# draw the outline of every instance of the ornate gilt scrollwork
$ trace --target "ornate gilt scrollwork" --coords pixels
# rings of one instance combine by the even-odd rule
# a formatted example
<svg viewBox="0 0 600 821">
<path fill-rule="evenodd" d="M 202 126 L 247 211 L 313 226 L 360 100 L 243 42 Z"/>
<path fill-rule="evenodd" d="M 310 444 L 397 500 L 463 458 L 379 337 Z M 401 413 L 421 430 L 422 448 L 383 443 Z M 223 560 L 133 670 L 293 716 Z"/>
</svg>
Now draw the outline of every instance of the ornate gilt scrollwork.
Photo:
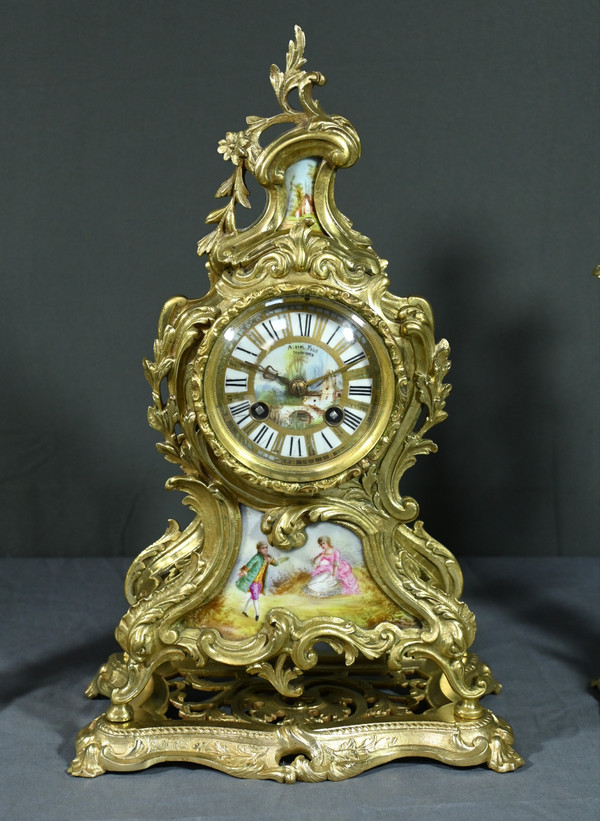
<svg viewBox="0 0 600 821">
<path fill-rule="evenodd" d="M 350 287 L 353 280 L 362 280 L 384 271 L 385 264 L 372 249 L 370 240 L 352 229 L 350 221 L 338 211 L 333 195 L 336 169 L 352 166 L 360 156 L 360 141 L 353 126 L 343 117 L 328 115 L 313 97 L 313 88 L 324 84 L 326 79 L 321 73 L 303 71 L 305 39 L 301 28 L 295 27 L 295 40 L 290 41 L 284 73 L 273 65 L 269 76 L 283 113 L 268 117 L 247 117 L 247 130 L 227 133 L 217 149 L 224 159 L 234 164 L 233 174 L 218 187 L 215 197 L 219 198 L 230 197 L 228 204 L 208 214 L 207 221 L 218 226 L 198 242 L 198 255 L 208 254 L 207 267 L 214 285 L 225 272 L 234 277 L 241 277 L 264 256 L 265 233 L 280 231 L 285 209 L 284 175 L 287 167 L 300 157 L 313 156 L 323 158 L 314 185 L 324 204 L 318 218 L 323 231 L 319 244 L 324 257 L 320 267 L 315 267 L 320 279 L 326 279 L 328 267 L 346 269 Z M 251 228 L 239 232 L 235 218 L 235 206 L 250 207 L 249 193 L 244 182 L 245 172 L 253 174 L 266 191 L 268 199 L 263 215 Z M 271 126 L 289 124 L 291 129 L 262 149 L 259 139 Z M 298 93 L 300 111 L 290 104 L 290 95 L 295 89 Z M 286 268 L 277 255 L 272 258 L 276 272 Z M 255 278 L 265 267 L 261 261 L 259 271 L 250 275 Z"/>
<path fill-rule="evenodd" d="M 115 632 L 122 649 L 100 668 L 87 693 L 112 699 L 106 714 L 80 733 L 71 773 L 92 776 L 109 769 L 136 769 L 161 760 L 183 758 L 222 769 L 234 775 L 285 781 L 343 779 L 390 759 L 419 753 L 461 765 L 485 762 L 502 772 L 520 765 L 508 726 L 479 705 L 479 698 L 500 686 L 470 649 L 475 636 L 475 617 L 461 600 L 462 574 L 454 555 L 425 531 L 416 500 L 400 494 L 401 479 L 418 457 L 437 450 L 428 432 L 447 416 L 449 345 L 435 339 L 431 309 L 424 299 L 390 294 L 386 263 L 334 204 L 334 183 L 337 170 L 352 165 L 360 155 L 359 135 L 345 118 L 326 114 L 312 93 L 326 81 L 321 73 L 304 71 L 304 35 L 297 26 L 283 72 L 273 65 L 269 76 L 282 112 L 270 117 L 248 117 L 245 130 L 227 132 L 217 149 L 234 169 L 215 194 L 229 202 L 208 214 L 207 222 L 215 226 L 198 244 L 198 255 L 205 256 L 211 287 L 203 299 L 172 298 L 161 313 L 153 360 L 143 362 L 153 395 L 147 422 L 163 436 L 157 449 L 182 472 L 168 481 L 166 488 L 183 492 L 194 517 L 184 531 L 171 519 L 165 534 L 134 559 L 124 585 L 130 607 Z M 377 338 L 389 363 L 390 415 L 358 459 L 335 474 L 307 480 L 273 478 L 240 461 L 234 449 L 220 441 L 207 411 L 207 363 L 222 334 L 250 306 L 287 295 L 326 300 L 356 314 Z M 381 594 L 415 619 L 410 627 L 386 621 L 364 628 L 346 618 L 318 615 L 304 620 L 286 608 L 272 607 L 260 629 L 247 638 L 229 638 L 215 626 L 196 626 L 185 619 L 213 601 L 232 575 L 242 538 L 241 504 L 260 512 L 263 537 L 279 551 L 297 551 L 306 544 L 308 527 L 327 522 L 344 528 L 360 539 L 366 568 Z M 286 170 L 307 157 L 314 161 L 314 211 L 292 223 L 287 218 Z M 236 207 L 251 207 L 245 174 L 252 173 L 267 195 L 264 212 L 252 226 L 238 229 Z M 290 128 L 264 147 L 260 141 L 272 126 L 285 124 Z M 343 667 L 323 663 L 322 643 L 343 659 Z M 350 670 L 363 670 L 366 680 L 350 681 Z M 291 105 L 291 91 L 298 91 L 299 109 Z M 389 696 L 390 682 L 400 693 Z"/>
</svg>

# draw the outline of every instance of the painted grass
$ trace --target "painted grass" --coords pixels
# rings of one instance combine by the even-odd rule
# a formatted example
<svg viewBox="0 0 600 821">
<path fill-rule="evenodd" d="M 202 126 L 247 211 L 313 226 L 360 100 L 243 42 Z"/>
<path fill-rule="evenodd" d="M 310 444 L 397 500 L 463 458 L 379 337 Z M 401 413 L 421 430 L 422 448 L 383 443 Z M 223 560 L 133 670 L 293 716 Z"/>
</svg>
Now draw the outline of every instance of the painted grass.
<svg viewBox="0 0 600 821">
<path fill-rule="evenodd" d="M 310 573 L 303 571 L 297 571 L 268 584 L 266 595 L 261 595 L 259 603 L 259 620 L 255 621 L 253 603 L 248 608 L 248 618 L 241 613 L 248 597 L 229 582 L 228 588 L 207 606 L 187 616 L 186 625 L 190 627 L 216 627 L 224 638 L 237 639 L 252 636 L 262 627 L 269 610 L 276 607 L 288 609 L 302 621 L 317 616 L 324 616 L 346 618 L 362 628 L 371 628 L 383 621 L 389 621 L 403 627 L 419 626 L 415 619 L 386 597 L 372 580 L 366 568 L 355 567 L 354 572 L 361 590 L 360 594 L 352 596 L 342 594 L 326 598 L 314 598 L 302 592 L 302 588 L 310 580 Z"/>
</svg>

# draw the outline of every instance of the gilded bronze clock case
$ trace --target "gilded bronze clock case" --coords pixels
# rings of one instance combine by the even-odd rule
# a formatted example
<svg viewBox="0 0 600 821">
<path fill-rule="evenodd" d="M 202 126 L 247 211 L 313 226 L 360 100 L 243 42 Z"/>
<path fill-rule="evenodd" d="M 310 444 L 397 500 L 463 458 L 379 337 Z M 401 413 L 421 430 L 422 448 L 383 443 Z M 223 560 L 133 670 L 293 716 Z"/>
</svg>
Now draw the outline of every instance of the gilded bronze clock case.
<svg viewBox="0 0 600 821">
<path fill-rule="evenodd" d="M 487 666 L 470 650 L 475 636 L 475 617 L 461 600 L 462 574 L 454 556 L 424 530 L 415 500 L 400 495 L 400 478 L 419 456 L 436 450 L 427 432 L 446 417 L 448 342 L 435 342 L 431 309 L 424 299 L 391 295 L 385 263 L 336 206 L 333 192 L 336 172 L 358 160 L 361 142 L 347 119 L 326 114 L 311 93 L 326 80 L 320 73 L 304 71 L 304 35 L 298 27 L 282 72 L 273 65 L 270 77 L 282 112 L 272 117 L 248 117 L 246 130 L 227 133 L 218 150 L 234 169 L 216 193 L 229 201 L 209 214 L 207 221 L 216 227 L 198 244 L 198 254 L 205 257 L 211 288 L 202 299 L 171 298 L 161 313 L 153 360 L 144 363 L 153 398 L 147 420 L 164 438 L 157 448 L 181 470 L 166 486 L 182 492 L 195 517 L 183 531 L 173 519 L 164 535 L 133 560 L 124 585 L 130 607 L 115 632 L 122 649 L 101 667 L 86 693 L 110 698 L 110 707 L 79 734 L 71 773 L 90 777 L 108 771 L 141 769 L 161 761 L 190 760 L 239 776 L 285 781 L 343 779 L 397 757 L 421 755 L 462 766 L 484 763 L 499 771 L 511 771 L 523 763 L 512 747 L 511 727 L 479 704 L 482 695 L 500 689 Z M 210 353 L 240 313 L 275 296 L 326 301 L 360 317 L 380 358 L 383 404 L 381 416 L 351 448 L 314 475 L 266 470 L 263 462 L 239 451 L 221 424 Z M 414 617 L 417 628 L 384 621 L 368 629 L 344 618 L 317 616 L 303 620 L 285 608 L 272 608 L 256 633 L 242 640 L 229 639 L 218 628 L 195 628 L 185 618 L 214 601 L 230 579 L 241 546 L 243 505 L 260 512 L 263 537 L 281 552 L 303 548 L 309 526 L 324 521 L 344 527 L 360 539 L 367 571 L 382 594 Z M 295 214 L 289 214 L 289 170 L 309 157 L 315 166 L 314 189 Z M 244 174 L 251 173 L 267 193 L 263 215 L 248 229 L 237 230 L 235 207 L 250 207 Z M 263 147 L 260 140 L 271 126 L 285 124 L 290 128 Z M 337 664 L 321 650 L 324 642 L 342 659 Z M 297 90 L 300 108 L 294 109 L 288 95 Z"/>
</svg>

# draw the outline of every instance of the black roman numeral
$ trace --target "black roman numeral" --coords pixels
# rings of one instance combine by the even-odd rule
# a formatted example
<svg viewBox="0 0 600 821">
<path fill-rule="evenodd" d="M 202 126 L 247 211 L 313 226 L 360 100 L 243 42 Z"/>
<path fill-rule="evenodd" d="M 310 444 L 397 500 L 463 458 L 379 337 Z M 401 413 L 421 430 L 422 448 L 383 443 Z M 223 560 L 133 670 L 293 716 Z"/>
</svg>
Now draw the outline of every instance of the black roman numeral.
<svg viewBox="0 0 600 821">
<path fill-rule="evenodd" d="M 249 350 L 239 345 L 238 345 L 236 349 L 237 350 L 243 351 L 243 352 L 256 358 L 258 355 L 258 353 Z"/>
<path fill-rule="evenodd" d="M 361 351 L 361 352 L 345 360 L 342 361 L 344 361 L 344 365 L 349 365 L 354 364 L 360 361 L 366 357 L 365 353 Z"/>
<path fill-rule="evenodd" d="M 295 456 L 294 451 L 297 451 L 297 456 L 302 458 L 302 437 L 298 437 L 290 436 L 289 445 L 289 456 Z"/>
<path fill-rule="evenodd" d="M 299 313 L 297 316 L 301 336 L 310 336 L 313 318 L 313 314 L 303 314 Z"/>
<path fill-rule="evenodd" d="M 257 444 L 262 446 L 267 451 L 275 435 L 275 431 L 272 430 L 268 425 L 262 424 L 257 430 L 252 437 L 253 441 Z M 268 433 L 270 434 L 266 440 L 267 433 Z M 263 443 L 263 438 L 265 440 Z"/>
<path fill-rule="evenodd" d="M 250 405 L 249 401 L 242 401 L 229 406 L 230 411 L 232 416 L 239 426 L 246 418 L 249 418 L 249 411 Z"/>
<path fill-rule="evenodd" d="M 329 345 L 340 330 L 340 326 L 336 326 L 336 328 L 331 335 L 325 344 Z"/>
<path fill-rule="evenodd" d="M 355 386 L 351 385 L 348 390 L 349 396 L 372 396 L 372 386 Z"/>
<path fill-rule="evenodd" d="M 354 431 L 356 430 L 359 425 L 362 421 L 362 418 L 348 409 L 344 409 L 344 424 L 345 424 Z"/>
<path fill-rule="evenodd" d="M 262 322 L 262 326 L 270 337 L 272 339 L 279 339 L 280 337 L 271 320 L 266 321 L 268 322 Z"/>
<path fill-rule="evenodd" d="M 330 443 L 325 434 L 322 430 L 321 433 L 320 431 L 322 437 L 330 450 L 334 448 L 333 447 L 332 443 Z"/>
<path fill-rule="evenodd" d="M 246 388 L 248 384 L 248 377 L 242 377 L 240 378 L 226 378 L 225 383 L 226 388 Z"/>
</svg>

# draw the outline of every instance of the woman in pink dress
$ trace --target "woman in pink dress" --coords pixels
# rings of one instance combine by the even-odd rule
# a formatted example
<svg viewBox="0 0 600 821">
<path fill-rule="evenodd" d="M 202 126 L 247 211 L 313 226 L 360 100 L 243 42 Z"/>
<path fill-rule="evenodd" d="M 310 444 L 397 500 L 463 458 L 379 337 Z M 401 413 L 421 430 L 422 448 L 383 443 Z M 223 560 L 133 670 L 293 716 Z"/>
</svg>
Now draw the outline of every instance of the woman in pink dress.
<svg viewBox="0 0 600 821">
<path fill-rule="evenodd" d="M 311 573 L 311 579 L 302 590 L 310 595 L 322 597 L 342 594 L 349 595 L 360 594 L 360 589 L 349 562 L 341 558 L 339 550 L 333 547 L 328 536 L 320 536 L 318 540 L 321 551 L 312 561 L 315 566 Z"/>
</svg>

